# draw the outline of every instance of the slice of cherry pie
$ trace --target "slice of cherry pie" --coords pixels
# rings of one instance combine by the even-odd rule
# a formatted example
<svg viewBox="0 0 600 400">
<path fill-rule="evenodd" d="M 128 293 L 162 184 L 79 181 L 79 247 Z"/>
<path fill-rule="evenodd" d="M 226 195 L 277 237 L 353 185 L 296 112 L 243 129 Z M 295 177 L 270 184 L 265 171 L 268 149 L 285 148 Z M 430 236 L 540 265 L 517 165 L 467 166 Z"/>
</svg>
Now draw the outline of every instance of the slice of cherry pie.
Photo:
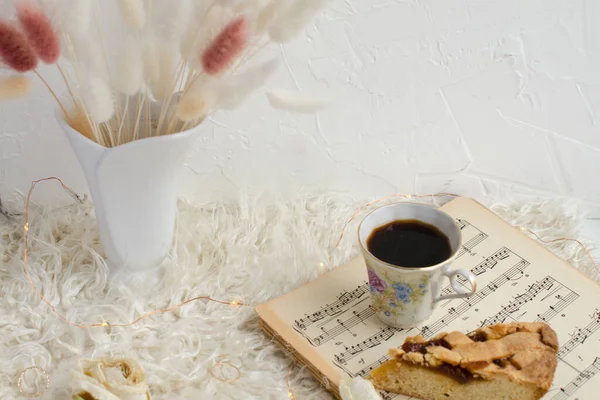
<svg viewBox="0 0 600 400">
<path fill-rule="evenodd" d="M 513 323 L 495 325 L 479 329 L 467 335 L 460 332 L 442 333 L 427 341 L 421 336 L 407 338 L 401 349 L 390 349 L 391 359 L 372 371 L 369 378 L 378 389 L 410 396 L 426 400 L 444 400 L 448 399 L 475 400 L 538 400 L 547 392 L 551 385 L 557 364 L 558 339 L 555 332 L 546 323 Z"/>
</svg>

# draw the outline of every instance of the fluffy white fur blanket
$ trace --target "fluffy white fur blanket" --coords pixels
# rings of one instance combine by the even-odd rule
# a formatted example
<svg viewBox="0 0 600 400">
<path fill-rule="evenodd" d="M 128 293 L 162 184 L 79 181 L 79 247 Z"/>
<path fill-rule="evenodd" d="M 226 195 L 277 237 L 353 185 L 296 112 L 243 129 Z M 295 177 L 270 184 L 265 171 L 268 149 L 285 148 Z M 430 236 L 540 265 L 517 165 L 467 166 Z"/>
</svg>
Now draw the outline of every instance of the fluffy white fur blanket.
<svg viewBox="0 0 600 400">
<path fill-rule="evenodd" d="M 51 210 L 33 207 L 30 228 L 32 239 L 29 254 L 29 264 L 35 284 L 67 318 L 86 324 L 104 320 L 114 323 L 129 322 L 150 309 L 163 309 L 195 296 L 206 295 L 225 300 L 237 299 L 256 306 L 319 276 L 321 262 L 331 269 L 355 254 L 355 222 L 339 248 L 334 248 L 344 223 L 361 203 L 339 195 L 315 195 L 289 200 L 267 197 L 245 198 L 239 202 L 196 205 L 181 202 L 175 248 L 161 279 L 147 283 L 133 277 L 124 284 L 109 283 L 90 202 Z M 109 355 L 136 358 L 145 370 L 153 399 L 287 399 L 286 375 L 294 361 L 260 331 L 252 308 L 237 307 L 202 301 L 195 302 L 171 313 L 153 316 L 132 327 L 82 330 L 63 323 L 37 297 L 28 284 L 23 268 L 23 217 L 16 216 L 11 222 L 0 215 L 0 399 L 23 399 L 17 388 L 18 372 L 33 365 L 45 368 L 50 376 L 50 387 L 44 399 L 70 399 L 69 382 L 70 372 L 81 358 L 96 358 Z M 577 209 L 558 202 L 541 201 L 536 203 L 492 206 L 493 210 L 512 223 L 527 226 L 547 239 L 579 236 Z M 299 367 L 289 378 L 297 399 L 330 399 L 329 395 Z M 598 280 L 598 276 L 577 245 L 570 243 L 556 243 L 551 248 Z M 220 382 L 211 376 L 209 369 L 219 359 L 239 366 L 242 378 L 232 383 Z"/>
</svg>

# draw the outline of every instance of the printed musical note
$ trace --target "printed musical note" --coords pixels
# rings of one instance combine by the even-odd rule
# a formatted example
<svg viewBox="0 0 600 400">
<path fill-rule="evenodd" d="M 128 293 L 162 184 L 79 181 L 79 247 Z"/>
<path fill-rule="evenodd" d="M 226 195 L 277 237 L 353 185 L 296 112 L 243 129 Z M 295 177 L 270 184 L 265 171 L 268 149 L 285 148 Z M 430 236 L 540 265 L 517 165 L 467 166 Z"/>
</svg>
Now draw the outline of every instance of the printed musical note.
<svg viewBox="0 0 600 400">
<path fill-rule="evenodd" d="M 559 266 L 546 262 L 547 250 L 541 250 L 539 259 L 528 241 L 521 245 L 514 241 L 504 240 L 505 234 L 495 236 L 494 223 L 482 224 L 481 229 L 471 225 L 469 212 L 456 221 L 465 239 L 458 255 L 465 257 L 456 261 L 453 268 L 470 270 L 477 278 L 478 291 L 468 298 L 450 300 L 438 303 L 432 317 L 425 322 L 411 329 L 399 329 L 388 326 L 379 319 L 372 308 L 368 283 L 364 282 L 364 268 L 359 279 L 343 291 L 318 294 L 320 301 L 310 301 L 311 307 L 295 302 L 289 306 L 289 324 L 293 324 L 294 331 L 333 367 L 348 376 L 365 376 L 388 359 L 388 349 L 400 347 L 407 336 L 422 334 L 427 340 L 442 331 L 458 330 L 468 332 L 482 326 L 516 321 L 549 322 L 557 332 L 561 346 L 558 353 L 560 359 L 553 387 L 547 398 L 566 399 L 587 398 L 590 389 L 581 389 L 596 374 L 592 386 L 599 381 L 597 352 L 587 350 L 598 346 L 600 338 L 600 311 L 592 312 L 600 302 L 588 301 L 594 297 L 588 293 L 591 289 L 578 286 L 579 281 L 568 272 L 560 272 Z M 442 296 L 456 292 L 445 280 L 439 291 Z M 406 400 L 407 397 L 381 392 L 383 400 Z M 456 282 L 470 289 L 470 282 L 457 275 Z"/>
<path fill-rule="evenodd" d="M 523 306 L 537 298 L 542 291 L 547 291 L 558 285 L 559 289 L 568 293 L 564 296 L 558 296 L 558 300 L 555 304 L 548 307 L 548 310 L 538 316 L 535 322 L 547 322 L 579 297 L 578 295 L 555 280 L 551 276 L 547 276 L 540 281 L 528 286 L 526 292 L 518 295 L 506 306 L 502 308 L 500 312 L 484 320 L 481 326 L 488 326 L 505 322 L 509 319 L 516 320 L 520 318 L 514 318 L 513 314 L 521 310 Z"/>
<path fill-rule="evenodd" d="M 600 311 L 596 311 L 592 316 L 592 320 L 586 327 L 577 329 L 569 341 L 559 348 L 558 357 L 563 358 L 580 345 L 584 343 L 590 336 L 600 329 Z"/>
<path fill-rule="evenodd" d="M 378 367 L 385 362 L 389 360 L 389 356 L 384 356 L 375 361 L 359 371 L 357 372 L 355 376 L 365 377 L 366 376 L 374 369 Z"/>
<path fill-rule="evenodd" d="M 458 253 L 457 258 L 459 258 L 465 254 L 467 253 L 471 253 L 472 251 L 475 247 L 486 239 L 487 239 L 488 235 L 482 232 L 481 232 L 471 239 L 464 243 Z"/>
<path fill-rule="evenodd" d="M 359 354 L 369 349 L 380 345 L 391 338 L 397 333 L 404 330 L 391 327 L 387 327 L 382 329 L 376 334 L 357 344 L 346 348 L 346 351 L 343 352 L 334 356 L 336 363 L 345 365 L 350 360 Z"/>
<path fill-rule="evenodd" d="M 336 316 L 344 311 L 344 306 L 368 293 L 369 291 L 368 283 L 366 283 L 351 292 L 345 292 L 339 296 L 337 301 L 306 317 L 295 321 L 293 326 L 298 330 L 306 330 L 311 325 L 323 319 L 327 316 Z"/>
<path fill-rule="evenodd" d="M 422 335 L 426 338 L 428 338 L 439 332 L 451 323 L 487 297 L 491 295 L 515 276 L 520 276 L 530 263 L 525 260 L 521 260 L 505 273 L 490 283 L 474 295 L 470 297 L 468 301 L 464 301 L 453 307 L 453 311 L 432 324 L 422 327 Z"/>
<path fill-rule="evenodd" d="M 360 312 L 356 313 L 348 319 L 343 321 L 341 320 L 336 320 L 337 324 L 333 328 L 329 329 L 321 328 L 322 334 L 309 340 L 313 345 L 318 346 L 323 344 L 334 338 L 367 319 L 374 315 L 375 313 L 372 307 L 369 305 L 368 307 Z"/>
<path fill-rule="evenodd" d="M 559 394 L 558 392 L 551 400 L 566 400 L 572 395 L 582 386 L 600 372 L 600 357 L 597 357 L 591 365 L 583 371 L 574 379 L 566 386 L 561 388 Z"/>
<path fill-rule="evenodd" d="M 500 261 L 510 257 L 511 253 L 509 249 L 503 246 L 502 248 L 479 264 L 475 267 L 471 269 L 471 272 L 477 276 L 481 275 L 487 271 L 494 268 L 498 263 Z"/>
</svg>

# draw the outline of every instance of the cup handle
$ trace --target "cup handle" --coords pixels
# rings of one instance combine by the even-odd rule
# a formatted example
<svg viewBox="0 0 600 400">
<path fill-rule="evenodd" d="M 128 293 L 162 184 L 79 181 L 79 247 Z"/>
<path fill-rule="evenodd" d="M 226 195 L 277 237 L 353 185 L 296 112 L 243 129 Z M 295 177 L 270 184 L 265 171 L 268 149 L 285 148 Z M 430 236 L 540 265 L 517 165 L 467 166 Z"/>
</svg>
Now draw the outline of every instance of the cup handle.
<svg viewBox="0 0 600 400">
<path fill-rule="evenodd" d="M 461 269 L 456 270 L 446 270 L 443 274 L 449 278 L 451 286 L 457 293 L 447 295 L 439 296 L 433 301 L 436 302 L 443 300 L 453 299 L 460 298 L 466 298 L 471 296 L 475 294 L 477 288 L 475 275 L 469 271 Z M 470 283 L 471 289 L 466 289 L 458 280 L 459 275 L 465 280 Z"/>
</svg>

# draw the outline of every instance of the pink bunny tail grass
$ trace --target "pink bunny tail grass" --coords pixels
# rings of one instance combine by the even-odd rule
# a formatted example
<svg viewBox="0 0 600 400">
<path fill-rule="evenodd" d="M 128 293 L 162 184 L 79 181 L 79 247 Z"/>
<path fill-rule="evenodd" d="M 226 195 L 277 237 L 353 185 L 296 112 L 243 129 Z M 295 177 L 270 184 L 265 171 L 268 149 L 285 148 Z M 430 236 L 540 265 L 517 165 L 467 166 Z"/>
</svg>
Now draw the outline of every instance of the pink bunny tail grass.
<svg viewBox="0 0 600 400">
<path fill-rule="evenodd" d="M 23 29 L 31 45 L 35 52 L 41 60 L 48 64 L 52 64 L 56 62 L 60 55 L 60 42 L 51 22 L 41 9 L 34 5 L 23 2 L 17 6 L 17 15 Z"/>
<path fill-rule="evenodd" d="M 202 55 L 201 60 L 204 71 L 210 75 L 216 75 L 225 70 L 244 49 L 248 43 L 249 35 L 249 23 L 246 17 L 240 17 L 229 23 L 209 45 Z"/>
<path fill-rule="evenodd" d="M 0 21 L 0 60 L 13 70 L 23 73 L 30 71 L 36 68 L 38 64 L 38 59 L 33 49 L 29 43 L 26 36 L 15 26 L 4 21 Z"/>
</svg>

